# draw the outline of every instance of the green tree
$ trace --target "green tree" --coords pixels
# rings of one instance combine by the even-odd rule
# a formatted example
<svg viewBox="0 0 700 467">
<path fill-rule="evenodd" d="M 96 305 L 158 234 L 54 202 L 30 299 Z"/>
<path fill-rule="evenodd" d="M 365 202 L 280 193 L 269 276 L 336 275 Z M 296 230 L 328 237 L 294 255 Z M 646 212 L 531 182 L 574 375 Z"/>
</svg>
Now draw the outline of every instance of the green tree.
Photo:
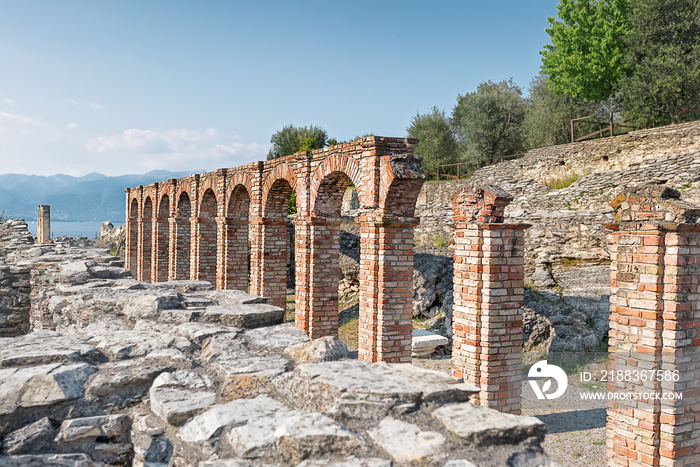
<svg viewBox="0 0 700 467">
<path fill-rule="evenodd" d="M 296 127 L 293 125 L 287 125 L 281 130 L 275 133 L 271 138 L 272 147 L 267 156 L 268 160 L 289 155 L 301 151 L 309 151 L 315 149 L 323 148 L 326 144 L 327 135 L 326 131 L 321 128 L 312 125 L 308 127 Z"/>
<path fill-rule="evenodd" d="M 602 102 L 614 95 L 621 79 L 627 71 L 627 63 L 625 59 L 625 40 L 629 31 L 628 23 L 629 11 L 628 0 L 561 0 L 557 6 L 558 18 L 548 17 L 550 28 L 546 29 L 552 43 L 544 46 L 544 50 L 540 52 L 542 56 L 542 73 L 549 75 L 549 89 L 558 94 L 567 93 L 575 97 L 580 97 L 590 102 Z"/>
<path fill-rule="evenodd" d="M 496 162 L 501 156 L 517 153 L 523 150 L 523 141 L 521 127 L 524 119 L 525 105 L 520 88 L 511 80 L 495 83 L 489 80 L 478 85 L 476 92 L 458 96 L 458 101 L 453 110 L 452 121 L 460 147 L 459 151 L 462 159 L 468 162 L 475 169 Z"/>
<path fill-rule="evenodd" d="M 407 131 L 409 137 L 418 138 L 419 142 L 415 152 L 424 159 L 422 163 L 424 170 L 434 173 L 439 165 L 453 163 L 457 161 L 458 153 L 458 145 L 449 120 L 446 116 L 444 111 L 439 110 L 437 107 L 433 107 L 432 112 L 425 114 L 418 114 L 412 118 L 411 124 L 408 126 Z"/>
<path fill-rule="evenodd" d="M 632 70 L 622 82 L 620 97 L 625 116 L 644 127 L 677 122 L 698 117 L 697 109 L 700 105 L 700 0 L 637 0 L 632 3 L 630 19 L 631 31 L 627 42 L 626 63 Z"/>
<path fill-rule="evenodd" d="M 574 118 L 583 117 L 595 113 L 597 106 L 587 103 L 581 98 L 575 98 L 568 94 L 556 94 L 549 89 L 547 75 L 540 74 L 530 83 L 528 103 L 522 127 L 525 147 L 529 149 L 556 145 L 570 142 L 571 138 L 570 121 Z M 584 135 L 579 134 L 575 137 Z"/>
</svg>

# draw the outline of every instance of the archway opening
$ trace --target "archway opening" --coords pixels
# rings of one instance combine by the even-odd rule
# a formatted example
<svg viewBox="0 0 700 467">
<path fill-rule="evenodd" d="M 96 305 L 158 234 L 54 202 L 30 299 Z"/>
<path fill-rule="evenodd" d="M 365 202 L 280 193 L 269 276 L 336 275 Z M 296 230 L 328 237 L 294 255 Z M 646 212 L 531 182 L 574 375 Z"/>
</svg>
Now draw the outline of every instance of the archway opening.
<svg viewBox="0 0 700 467">
<path fill-rule="evenodd" d="M 207 189 L 201 199 L 197 227 L 197 250 L 198 254 L 197 263 L 197 279 L 211 282 L 212 284 L 216 284 L 217 268 L 217 227 L 216 223 L 217 207 L 216 197 L 212 189 Z"/>
<path fill-rule="evenodd" d="M 138 201 L 134 198 L 131 202 L 129 212 L 129 246 L 128 248 L 129 264 L 133 278 L 137 278 L 138 260 L 137 256 L 138 246 Z"/>
<path fill-rule="evenodd" d="M 268 192 L 266 201 L 264 205 L 263 222 L 261 229 L 261 233 L 263 244 L 259 273 L 262 278 L 262 289 L 260 293 L 268 298 L 270 303 L 288 309 L 293 305 L 293 290 L 296 277 L 294 258 L 294 229 L 293 220 L 296 216 L 290 213 L 296 206 L 295 202 L 289 202 L 294 194 L 294 190 L 286 179 L 278 179 L 272 185 Z M 286 319 L 290 318 L 289 312 Z M 290 304 L 290 295 L 292 299 Z"/>
<path fill-rule="evenodd" d="M 225 231 L 227 250 L 225 256 L 225 275 L 223 288 L 248 291 L 250 282 L 250 259 L 249 226 L 250 196 L 246 188 L 240 184 L 233 189 L 228 203 L 226 227 Z"/>
<path fill-rule="evenodd" d="M 142 257 L 140 260 L 141 267 L 139 280 L 149 282 L 151 281 L 152 261 L 152 239 L 153 231 L 152 227 L 153 205 L 152 199 L 149 195 L 145 200 L 143 209 L 142 224 L 142 246 L 141 253 Z"/>
<path fill-rule="evenodd" d="M 341 241 L 349 242 L 345 249 L 352 248 L 353 237 L 357 238 L 359 248 L 359 239 L 353 222 L 343 222 L 341 215 L 342 203 L 347 190 L 352 184 L 350 177 L 342 171 L 334 171 L 325 176 L 319 185 L 313 204 L 310 225 L 311 262 L 312 270 L 310 281 L 313 285 L 310 295 L 309 314 L 309 332 L 311 336 L 337 335 L 346 343 L 351 351 L 356 351 L 358 347 L 359 310 L 357 289 L 349 291 L 346 286 L 349 280 L 346 276 L 358 271 L 359 267 L 353 267 L 357 259 L 351 255 L 341 254 Z M 341 301 L 340 288 L 345 293 Z"/>
<path fill-rule="evenodd" d="M 156 246 L 155 279 L 158 282 L 168 281 L 170 243 L 169 220 L 169 212 L 170 206 L 168 194 L 161 197 L 158 209 L 156 223 L 157 232 L 155 238 L 157 242 Z"/>
<path fill-rule="evenodd" d="M 186 280 L 190 279 L 191 224 L 190 218 L 191 216 L 191 205 L 189 195 L 183 191 L 178 199 L 177 212 L 175 226 L 175 279 L 178 280 Z"/>
</svg>

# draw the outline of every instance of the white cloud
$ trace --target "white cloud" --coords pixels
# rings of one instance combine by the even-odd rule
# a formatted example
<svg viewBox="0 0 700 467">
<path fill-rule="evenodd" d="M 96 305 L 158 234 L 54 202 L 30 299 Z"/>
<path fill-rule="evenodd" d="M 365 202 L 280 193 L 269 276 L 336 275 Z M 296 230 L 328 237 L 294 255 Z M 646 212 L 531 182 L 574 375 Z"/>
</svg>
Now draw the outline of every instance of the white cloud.
<svg viewBox="0 0 700 467">
<path fill-rule="evenodd" d="M 79 102 L 73 99 L 67 99 L 67 98 L 63 100 L 62 104 L 70 106 L 75 107 L 79 106 Z"/>
<path fill-rule="evenodd" d="M 203 131 L 180 129 L 154 130 L 128 129 L 119 134 L 89 139 L 86 143 L 86 149 L 108 156 L 119 156 L 120 161 L 129 161 L 135 168 L 139 167 L 144 170 L 163 169 L 178 170 L 197 169 L 212 170 L 222 167 L 232 167 L 264 158 L 270 146 L 269 144 L 233 142 L 212 127 Z"/>
<path fill-rule="evenodd" d="M 103 110 L 104 108 L 104 106 L 98 103 L 92 102 L 90 102 L 89 105 L 92 108 L 98 110 Z"/>
<path fill-rule="evenodd" d="M 78 126 L 76 122 L 69 122 L 66 126 L 65 128 L 69 130 L 73 130 L 74 129 Z"/>
<path fill-rule="evenodd" d="M 32 118 L 0 111 L 0 135 L 8 131 L 25 132 L 36 130 L 49 130 L 49 125 L 45 122 Z"/>
</svg>

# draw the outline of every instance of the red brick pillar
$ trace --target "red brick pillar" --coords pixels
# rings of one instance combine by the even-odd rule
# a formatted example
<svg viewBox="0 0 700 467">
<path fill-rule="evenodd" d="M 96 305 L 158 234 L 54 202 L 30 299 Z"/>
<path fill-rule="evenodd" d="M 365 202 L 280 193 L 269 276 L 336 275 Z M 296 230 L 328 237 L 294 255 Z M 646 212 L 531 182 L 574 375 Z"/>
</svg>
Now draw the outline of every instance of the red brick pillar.
<svg viewBox="0 0 700 467">
<path fill-rule="evenodd" d="M 284 308 L 286 307 L 287 254 L 288 221 L 282 217 L 273 218 L 256 218 L 251 220 L 253 240 L 251 247 L 252 262 L 251 275 L 251 293 L 258 296 L 267 297 L 270 304 Z"/>
<path fill-rule="evenodd" d="M 340 248 L 340 218 L 306 217 L 296 219 L 296 234 L 295 257 L 296 271 L 295 320 L 296 326 L 304 330 L 313 339 L 326 336 L 338 336 L 338 287 Z"/>
<path fill-rule="evenodd" d="M 364 214 L 358 218 L 360 229 L 360 263 L 359 358 L 368 361 L 411 362 L 413 282 L 413 229 L 417 222 L 416 218 L 399 218 L 377 215 Z"/>
<path fill-rule="evenodd" d="M 607 453 L 610 466 L 700 466 L 700 419 L 697 415 L 696 399 L 699 391 L 700 365 L 698 330 L 700 323 L 700 297 L 697 292 L 700 279 L 700 226 L 696 223 L 700 210 L 678 199 L 679 194 L 667 188 L 652 185 L 624 192 L 612 202 L 616 224 L 609 226 L 615 231 L 612 235 L 610 342 L 610 363 L 608 368 L 615 378 L 608 378 L 608 391 L 620 397 L 610 399 L 607 428 Z"/>
<path fill-rule="evenodd" d="M 503 412 L 519 414 L 521 410 L 522 346 L 523 338 L 521 305 L 524 291 L 524 231 L 528 225 L 503 224 L 503 211 L 513 198 L 499 188 L 491 186 L 481 187 L 468 186 L 452 198 L 455 223 L 454 302 L 453 315 L 453 348 L 452 357 L 453 375 L 477 386 L 482 390 L 471 399 L 475 405 L 491 407 Z"/>
</svg>

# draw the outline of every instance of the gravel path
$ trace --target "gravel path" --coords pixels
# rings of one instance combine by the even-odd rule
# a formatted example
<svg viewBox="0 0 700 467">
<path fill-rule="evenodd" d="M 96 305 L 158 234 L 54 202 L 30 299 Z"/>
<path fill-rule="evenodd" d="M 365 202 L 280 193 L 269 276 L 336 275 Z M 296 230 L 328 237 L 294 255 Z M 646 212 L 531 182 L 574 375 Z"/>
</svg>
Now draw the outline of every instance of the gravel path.
<svg viewBox="0 0 700 467">
<path fill-rule="evenodd" d="M 594 391 L 598 388 L 578 382 L 578 376 L 570 376 L 568 389 L 560 398 L 552 400 L 538 400 L 528 382 L 524 380 L 522 391 L 522 414 L 535 416 L 545 423 L 549 431 L 543 444 L 545 451 L 550 458 L 562 466 L 581 467 L 606 467 L 605 441 L 606 401 L 591 401 L 582 399 L 581 394 Z M 450 356 L 435 358 L 413 359 L 414 365 L 449 373 L 451 368 Z"/>
</svg>

